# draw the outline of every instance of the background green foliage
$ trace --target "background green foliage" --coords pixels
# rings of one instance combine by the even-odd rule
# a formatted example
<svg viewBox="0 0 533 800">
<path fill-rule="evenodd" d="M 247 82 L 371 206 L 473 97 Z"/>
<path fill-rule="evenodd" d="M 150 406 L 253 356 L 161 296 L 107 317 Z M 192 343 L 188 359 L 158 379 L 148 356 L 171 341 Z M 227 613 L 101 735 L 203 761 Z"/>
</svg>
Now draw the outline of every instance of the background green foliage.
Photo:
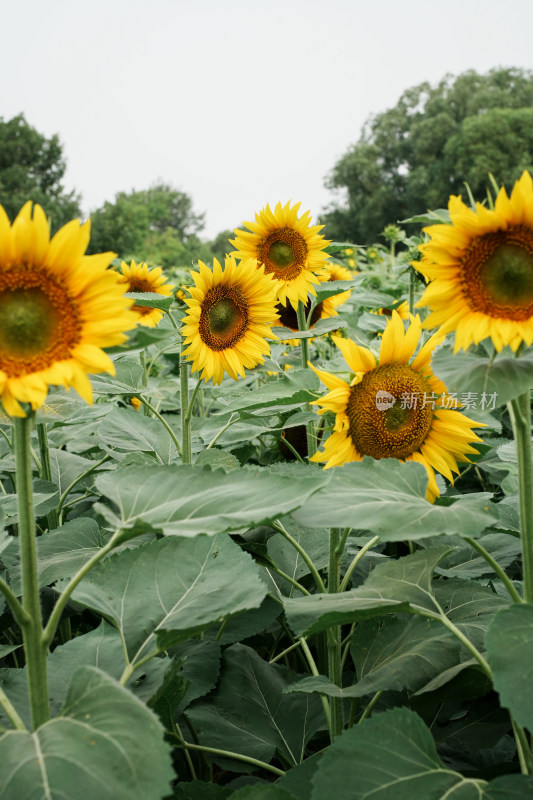
<svg viewBox="0 0 533 800">
<path fill-rule="evenodd" d="M 69 193 L 64 188 L 62 182 L 66 168 L 66 164 L 62 154 L 62 147 L 56 134 L 48 139 L 29 124 L 22 113 L 7 121 L 0 118 L 0 202 L 12 221 L 25 202 L 29 199 L 42 205 L 52 224 L 52 229 L 56 230 L 68 221 L 80 214 L 80 196 L 73 191 Z"/>
<path fill-rule="evenodd" d="M 446 207 L 450 194 L 465 193 L 464 181 L 468 183 L 474 195 L 481 200 L 489 185 L 488 173 L 492 172 L 499 183 L 510 187 L 524 170 L 533 168 L 533 73 L 515 68 L 492 70 L 484 76 L 472 70 L 455 77 L 448 75 L 435 88 L 426 82 L 407 90 L 393 108 L 369 118 L 359 139 L 334 166 L 326 185 L 332 190 L 344 190 L 346 197 L 333 204 L 322 217 L 329 238 L 366 243 L 373 242 L 388 222 L 405 219 L 429 208 Z"/>
</svg>

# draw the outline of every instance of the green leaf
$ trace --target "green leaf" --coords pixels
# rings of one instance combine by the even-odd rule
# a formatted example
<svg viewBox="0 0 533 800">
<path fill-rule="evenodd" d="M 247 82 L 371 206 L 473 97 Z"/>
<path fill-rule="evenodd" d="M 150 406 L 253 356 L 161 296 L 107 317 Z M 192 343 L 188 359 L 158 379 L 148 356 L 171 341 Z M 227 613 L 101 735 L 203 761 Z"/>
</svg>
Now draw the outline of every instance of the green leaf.
<svg viewBox="0 0 533 800">
<path fill-rule="evenodd" d="M 284 527 L 288 532 L 305 550 L 318 570 L 325 568 L 329 561 L 329 540 L 322 530 L 318 530 L 300 525 L 293 519 L 289 517 L 282 520 Z M 268 554 L 275 564 L 294 579 L 299 580 L 310 572 L 309 568 L 297 550 L 280 533 L 269 538 L 267 545 Z M 290 589 L 290 584 L 283 579 L 276 576 L 276 580 Z"/>
<path fill-rule="evenodd" d="M 159 309 L 164 311 L 168 311 L 174 302 L 174 298 L 172 295 L 167 297 L 157 293 L 158 292 L 129 292 L 124 294 L 124 297 L 135 300 L 134 305 Z"/>
<path fill-rule="evenodd" d="M 327 282 L 316 286 L 317 293 L 314 301 L 317 304 L 330 297 L 340 294 L 361 284 L 364 276 L 360 275 L 352 279 L 344 280 L 327 281 Z"/>
<path fill-rule="evenodd" d="M 99 503 L 96 507 L 114 527 L 129 530 L 153 529 L 162 531 L 166 535 L 193 536 L 202 533 L 211 535 L 261 524 L 293 511 L 308 500 L 311 494 L 329 478 L 318 470 L 313 470 L 314 476 L 294 478 L 289 482 L 282 476 L 263 470 L 245 468 L 225 474 L 221 471 L 187 465 L 166 467 L 130 467 L 99 475 L 95 483 L 100 492 L 116 504 L 118 513 Z"/>
<path fill-rule="evenodd" d="M 481 577 L 485 575 L 494 576 L 494 571 L 484 558 L 470 545 L 463 542 L 448 556 L 442 561 L 437 569 L 437 573 L 449 577 L 458 577 L 464 579 Z M 508 534 L 500 533 L 491 533 L 480 537 L 477 540 L 502 568 L 508 567 L 521 553 L 521 543 L 519 538 Z"/>
<path fill-rule="evenodd" d="M 430 536 L 455 533 L 465 536 L 476 536 L 496 519 L 489 504 L 490 495 L 478 495 L 472 499 L 467 496 L 459 498 L 449 506 L 433 505 L 426 500 L 427 474 L 423 465 L 411 462 L 401 463 L 394 459 L 384 459 L 377 461 L 366 456 L 362 462 L 349 463 L 329 471 L 333 474 L 328 485 L 314 494 L 293 515 L 297 521 L 310 527 L 351 527 L 379 534 L 381 541 L 419 540 Z"/>
<path fill-rule="evenodd" d="M 201 451 L 196 457 L 194 462 L 196 466 L 208 466 L 214 469 L 220 468 L 226 471 L 230 471 L 236 469 L 240 469 L 240 463 L 237 458 L 225 450 L 212 448 L 212 449 Z"/>
<path fill-rule="evenodd" d="M 334 797 L 338 800 L 411 800 L 418 798 L 425 800 L 440 800 L 445 798 L 463 800 L 480 800 L 483 796 L 484 781 L 464 778 L 461 774 L 445 767 L 438 755 L 430 732 L 418 715 L 406 709 L 394 709 L 377 715 L 359 725 L 344 732 L 323 754 L 312 781 L 313 789 L 311 800 L 322 800 L 326 797 Z"/>
<path fill-rule="evenodd" d="M 183 712 L 193 701 L 208 694 L 215 686 L 218 679 L 220 670 L 221 648 L 218 643 L 207 640 L 190 640 L 179 644 L 170 651 L 175 661 L 181 662 L 180 677 L 188 683 L 184 696 L 180 701 L 176 710 L 178 714 Z"/>
<path fill-rule="evenodd" d="M 292 329 L 284 327 L 272 327 L 272 333 L 281 340 L 296 339 L 306 339 L 320 336 L 324 334 L 347 326 L 347 322 L 338 315 L 333 317 L 319 319 L 312 328 L 306 331 L 293 331 Z"/>
<path fill-rule="evenodd" d="M 202 781 L 180 782 L 174 790 L 173 800 L 225 800 L 232 795 L 232 789 L 215 784 Z"/>
<path fill-rule="evenodd" d="M 350 248 L 354 251 L 358 249 L 357 245 L 349 242 L 339 242 L 333 241 L 322 250 L 329 254 L 333 254 L 340 251 L 344 251 L 345 249 Z"/>
<path fill-rule="evenodd" d="M 174 777 L 168 745 L 164 742 L 163 729 L 156 716 L 128 691 L 107 675 L 92 667 L 85 667 L 75 672 L 61 716 L 46 723 L 35 732 L 9 731 L 0 738 L 0 797 L 5 799 L 30 800 L 37 798 L 75 798 L 79 800 L 117 800 L 159 800 L 170 793 L 170 782 Z"/>
<path fill-rule="evenodd" d="M 236 411 L 267 407 L 271 405 L 282 406 L 291 407 L 300 405 L 316 398 L 319 392 L 319 379 L 311 370 L 297 370 L 290 374 L 283 374 L 277 380 L 269 382 L 260 389 L 246 390 L 230 400 L 218 414 L 226 414 Z"/>
<path fill-rule="evenodd" d="M 285 606 L 288 622 L 298 636 L 306 636 L 326 629 L 332 626 L 383 615 L 393 612 L 408 611 L 421 614 L 438 612 L 432 594 L 432 574 L 439 562 L 451 551 L 447 548 L 432 548 L 377 565 L 363 586 L 341 594 L 318 594 L 302 597 L 286 599 Z"/>
<path fill-rule="evenodd" d="M 281 613 L 281 606 L 274 600 L 267 595 L 259 608 L 248 610 L 235 615 L 222 624 L 224 625 L 213 628 L 206 636 L 214 635 L 217 636 L 217 641 L 222 645 L 240 642 L 267 629 Z"/>
<path fill-rule="evenodd" d="M 436 352 L 432 360 L 432 370 L 446 385 L 448 392 L 457 392 L 460 400 L 462 393 L 470 392 L 476 394 L 476 408 L 483 410 L 482 397 L 485 393 L 485 408 L 491 408 L 492 403 L 491 396 L 496 394 L 495 405 L 500 406 L 522 393 L 533 385 L 533 352 L 526 352 L 518 358 L 499 355 L 493 359 L 477 355 L 470 351 L 453 354 L 451 350 L 444 348 Z"/>
<path fill-rule="evenodd" d="M 112 454 L 116 451 L 121 453 L 134 452 L 140 452 L 153 453 L 157 461 L 161 464 L 168 464 L 177 457 L 177 449 L 168 432 L 159 420 L 144 416 L 133 411 L 116 408 L 107 416 L 98 429 L 98 434 L 101 440 L 101 446 Z"/>
<path fill-rule="evenodd" d="M 295 796 L 285 789 L 276 785 L 269 785 L 259 784 L 261 785 L 247 786 L 243 787 L 230 795 L 230 800 L 295 800 Z"/>
<path fill-rule="evenodd" d="M 249 555 L 245 553 L 226 536 L 189 539 L 170 538 L 158 540 L 111 557 L 96 566 L 73 593 L 74 600 L 101 613 L 113 622 L 123 635 L 130 661 L 137 662 L 149 653 L 163 650 L 207 628 L 215 622 L 245 609 L 259 607 L 266 593 L 266 589 L 259 576 L 259 571 Z"/>
<path fill-rule="evenodd" d="M 50 584 L 61 578 L 68 578 L 75 574 L 105 543 L 105 536 L 101 533 L 97 524 L 93 519 L 80 517 L 67 523 L 57 530 L 48 532 L 45 536 L 38 537 L 36 541 L 38 557 L 38 582 L 39 588 Z M 10 576 L 13 589 L 17 595 L 22 593 L 21 571 L 19 558 L 10 570 Z"/>
<path fill-rule="evenodd" d="M 94 376 L 93 375 L 91 380 L 95 393 L 100 394 L 136 394 L 143 391 L 146 384 L 143 368 L 139 362 L 135 360 L 126 358 L 120 358 L 114 361 L 116 372 L 115 376 L 104 373 Z"/>
<path fill-rule="evenodd" d="M 56 484 L 39 479 L 33 479 L 33 497 L 35 517 L 43 516 L 56 507 L 59 500 L 59 495 Z M 2 495 L 2 508 L 6 518 L 6 523 L 13 524 L 18 522 L 17 493 Z"/>
<path fill-rule="evenodd" d="M 502 609 L 509 606 L 511 602 L 507 595 L 501 595 L 496 593 L 490 588 L 470 580 L 461 580 L 453 578 L 443 581 L 435 581 L 435 598 L 449 619 L 461 629 L 478 649 L 484 649 L 485 635 L 494 615 Z"/>
<path fill-rule="evenodd" d="M 304 757 L 305 746 L 317 730 L 324 725 L 323 709 L 318 698 L 296 695 L 284 695 L 284 689 L 298 677 L 286 668 L 264 662 L 253 649 L 237 644 L 227 649 L 224 654 L 220 681 L 216 691 L 207 698 L 190 706 L 187 713 L 192 720 L 202 744 L 232 751 L 269 762 L 277 748 L 291 764 L 300 763 Z M 234 771 L 247 772 L 251 769 L 241 762 L 231 761 Z M 215 756 L 217 764 L 230 763 Z"/>
<path fill-rule="evenodd" d="M 533 679 L 533 607 L 528 604 L 519 605 L 515 604 L 508 608 L 501 610 L 494 618 L 486 636 L 486 643 L 489 664 L 492 670 L 494 687 L 499 694 L 501 704 L 508 709 L 519 724 L 533 731 L 533 697 L 531 691 L 531 683 Z"/>
</svg>

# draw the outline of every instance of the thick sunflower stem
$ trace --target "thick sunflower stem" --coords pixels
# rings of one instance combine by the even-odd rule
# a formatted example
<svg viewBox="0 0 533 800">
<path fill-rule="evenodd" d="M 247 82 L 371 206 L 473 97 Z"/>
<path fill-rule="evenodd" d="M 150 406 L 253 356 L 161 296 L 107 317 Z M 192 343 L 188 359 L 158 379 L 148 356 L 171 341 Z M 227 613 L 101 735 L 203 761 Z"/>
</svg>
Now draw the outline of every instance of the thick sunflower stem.
<svg viewBox="0 0 533 800">
<path fill-rule="evenodd" d="M 308 457 L 311 457 L 315 452 L 317 448 L 317 444 L 315 428 L 313 421 L 309 421 L 306 426 L 307 442 Z M 304 303 L 299 300 L 297 311 L 298 331 L 307 331 L 308 327 L 307 323 Z M 309 340 L 305 338 L 300 338 L 302 366 L 307 369 L 309 358 Z"/>
<path fill-rule="evenodd" d="M 40 476 L 42 480 L 52 482 L 52 475 L 46 424 L 37 422 L 36 426 L 39 445 L 41 472 Z M 48 526 L 49 530 L 55 530 L 59 525 L 59 517 L 56 509 L 52 509 L 47 515 Z"/>
<path fill-rule="evenodd" d="M 341 644 L 341 626 L 334 626 L 328 630 L 328 676 L 331 682 L 342 689 Z M 338 529 L 330 528 L 329 550 L 328 582 L 327 586 L 328 594 L 339 593 L 341 552 L 339 546 L 341 537 Z M 332 741 L 341 734 L 344 726 L 343 707 L 342 698 L 332 697 L 330 701 L 330 710 L 331 720 L 330 735 Z"/>
<path fill-rule="evenodd" d="M 185 340 L 182 336 L 181 345 L 180 372 L 180 396 L 181 412 L 182 434 L 182 462 L 190 464 L 192 460 L 191 449 L 191 416 L 189 413 L 189 388 L 188 384 L 189 378 L 189 363 L 184 354 Z"/>
<path fill-rule="evenodd" d="M 33 415 L 27 417 L 14 419 L 17 500 L 19 519 L 19 538 L 22 578 L 22 606 L 27 615 L 27 619 L 22 626 L 22 630 L 26 663 L 28 691 L 33 728 L 36 729 L 50 719 L 47 671 L 47 647 L 43 640 L 43 630 L 38 582 L 36 542 L 33 497 L 30 440 Z"/>
<path fill-rule="evenodd" d="M 519 478 L 518 485 L 519 491 L 520 523 L 522 547 L 522 552 L 524 595 L 525 602 L 533 604 L 533 473 L 531 431 L 530 393 L 528 389 L 526 392 L 510 401 L 508 405 L 517 449 L 517 455 Z"/>
</svg>

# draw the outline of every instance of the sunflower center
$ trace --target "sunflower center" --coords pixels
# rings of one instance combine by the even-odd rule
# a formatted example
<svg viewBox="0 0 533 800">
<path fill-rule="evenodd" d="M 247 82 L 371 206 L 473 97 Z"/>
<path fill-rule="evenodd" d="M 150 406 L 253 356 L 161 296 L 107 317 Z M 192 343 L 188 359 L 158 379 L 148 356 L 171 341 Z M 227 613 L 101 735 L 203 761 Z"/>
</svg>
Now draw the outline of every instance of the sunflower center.
<svg viewBox="0 0 533 800">
<path fill-rule="evenodd" d="M 508 229 L 486 234 L 474 241 L 463 258 L 461 279 L 464 294 L 469 301 L 472 309 L 494 317 L 505 318 L 518 321 L 527 319 L 533 315 L 533 231 L 525 226 L 515 226 Z"/>
<path fill-rule="evenodd" d="M 299 331 L 297 316 L 297 312 L 290 303 L 283 305 L 281 303 L 276 305 L 276 310 L 279 317 L 281 325 L 295 331 Z M 310 327 L 313 327 L 317 321 L 321 317 L 322 307 L 322 302 L 319 302 L 311 314 Z M 305 313 L 307 318 L 311 304 L 310 298 L 305 305 Z"/>
<path fill-rule="evenodd" d="M 294 280 L 305 267 L 308 251 L 306 242 L 298 232 L 290 228 L 284 228 L 273 231 L 267 238 L 260 242 L 258 249 L 258 260 L 264 264 L 265 272 L 273 274 L 277 278 L 286 281 Z"/>
<path fill-rule="evenodd" d="M 433 412 L 429 385 L 425 379 L 408 365 L 400 364 L 382 365 L 364 375 L 360 383 L 352 387 L 346 410 L 349 421 L 349 435 L 357 451 L 362 455 L 368 455 L 378 459 L 388 457 L 404 459 L 419 449 L 426 439 L 432 424 Z"/>
<path fill-rule="evenodd" d="M 231 347 L 243 337 L 248 327 L 248 302 L 244 296 L 238 288 L 219 286 L 208 290 L 202 304 L 199 325 L 199 333 L 202 340 L 211 350 L 221 350 Z"/>
<path fill-rule="evenodd" d="M 18 268 L 0 274 L 0 368 L 10 377 L 19 377 L 45 369 L 56 362 L 70 358 L 72 349 L 81 339 L 81 322 L 78 311 L 66 291 L 44 272 L 32 272 Z"/>
</svg>

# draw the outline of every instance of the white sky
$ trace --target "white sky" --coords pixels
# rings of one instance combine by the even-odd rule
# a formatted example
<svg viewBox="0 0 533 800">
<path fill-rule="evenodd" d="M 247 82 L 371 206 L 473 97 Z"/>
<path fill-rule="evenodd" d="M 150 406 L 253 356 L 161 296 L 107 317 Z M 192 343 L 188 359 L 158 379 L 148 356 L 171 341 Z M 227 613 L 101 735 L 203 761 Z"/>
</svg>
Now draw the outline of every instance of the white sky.
<svg viewBox="0 0 533 800">
<path fill-rule="evenodd" d="M 86 214 L 120 191 L 143 190 L 160 179 L 192 195 L 196 212 L 206 211 L 205 238 L 241 224 L 268 202 L 299 200 L 317 216 L 332 198 L 323 181 L 337 159 L 357 140 L 366 117 L 395 105 L 403 90 L 427 80 L 434 84 L 448 72 L 457 74 L 471 68 L 483 73 L 496 66 L 532 67 L 533 1 L 524 0 L 278 0 L 69 0 L 2 0 L 0 116 L 6 120 L 23 111 L 29 123 L 47 136 L 58 132 L 67 162 L 66 188 L 79 190 Z"/>
</svg>

